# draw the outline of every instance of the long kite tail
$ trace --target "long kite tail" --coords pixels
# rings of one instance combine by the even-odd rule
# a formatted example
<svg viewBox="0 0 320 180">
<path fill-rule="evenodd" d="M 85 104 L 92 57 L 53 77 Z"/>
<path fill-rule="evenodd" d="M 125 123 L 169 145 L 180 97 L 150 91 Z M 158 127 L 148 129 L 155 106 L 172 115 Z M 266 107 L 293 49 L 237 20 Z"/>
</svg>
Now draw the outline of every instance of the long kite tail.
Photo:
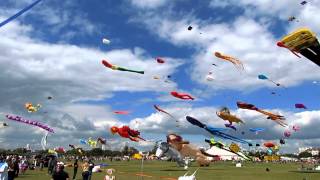
<svg viewBox="0 0 320 180">
<path fill-rule="evenodd" d="M 14 15 L 12 16 L 0 23 L 0 27 L 1 27 L 13 20 L 18 17 L 24 13 L 29 10 L 41 1 L 43 0 L 38 0 L 36 1 L 23 9 Z"/>
<path fill-rule="evenodd" d="M 133 70 L 121 67 L 118 67 L 117 70 L 122 71 L 132 72 L 142 74 L 144 74 L 144 71 L 141 71 Z"/>
</svg>

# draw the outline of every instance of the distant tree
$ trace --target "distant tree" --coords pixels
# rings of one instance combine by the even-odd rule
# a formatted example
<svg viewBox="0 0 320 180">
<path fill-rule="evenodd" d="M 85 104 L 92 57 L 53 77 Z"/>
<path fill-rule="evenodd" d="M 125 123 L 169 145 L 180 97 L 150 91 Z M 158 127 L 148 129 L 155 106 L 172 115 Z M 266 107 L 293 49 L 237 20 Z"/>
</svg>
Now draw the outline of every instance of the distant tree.
<svg viewBox="0 0 320 180">
<path fill-rule="evenodd" d="M 301 158 L 305 158 L 312 157 L 312 154 L 309 152 L 307 151 L 303 151 L 305 152 L 302 152 L 298 155 L 300 159 Z"/>
</svg>

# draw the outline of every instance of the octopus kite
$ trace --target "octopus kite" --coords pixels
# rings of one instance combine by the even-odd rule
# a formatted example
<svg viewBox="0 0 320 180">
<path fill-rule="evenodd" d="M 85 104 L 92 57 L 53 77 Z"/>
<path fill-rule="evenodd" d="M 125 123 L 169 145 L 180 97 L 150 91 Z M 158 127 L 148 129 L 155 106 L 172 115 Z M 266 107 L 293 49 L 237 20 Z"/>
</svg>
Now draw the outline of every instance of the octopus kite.
<svg viewBox="0 0 320 180">
<path fill-rule="evenodd" d="M 218 58 L 231 62 L 238 70 L 244 70 L 244 67 L 241 61 L 233 57 L 227 55 L 223 55 L 223 54 L 219 52 L 215 52 L 214 55 Z"/>
<path fill-rule="evenodd" d="M 127 126 L 122 126 L 121 128 L 114 126 L 110 128 L 112 134 L 118 133 L 121 137 L 125 138 L 129 138 L 132 141 L 138 142 L 140 140 L 138 139 L 145 141 L 146 141 L 146 140 L 140 137 L 140 132 L 132 129 Z"/>
<path fill-rule="evenodd" d="M 33 112 L 37 112 L 42 106 L 40 104 L 34 105 L 31 103 L 27 103 L 26 102 L 25 107 L 29 113 Z"/>
<path fill-rule="evenodd" d="M 173 90 L 170 94 L 175 97 L 180 99 L 187 100 L 194 100 L 194 98 L 190 95 L 185 93 L 181 93 L 174 91 Z"/>
<path fill-rule="evenodd" d="M 32 120 L 25 119 L 19 116 L 15 115 L 6 115 L 6 117 L 7 119 L 23 123 L 39 127 L 49 132 L 54 133 L 54 130 L 46 125 L 36 121 Z"/>
<path fill-rule="evenodd" d="M 102 64 L 107 67 L 113 70 L 124 71 L 137 73 L 142 74 L 144 74 L 144 71 L 141 71 L 133 70 L 125 68 L 110 64 L 108 61 L 104 60 L 102 60 Z"/>
<path fill-rule="evenodd" d="M 284 121 L 285 120 L 284 116 L 279 115 L 266 111 L 260 109 L 256 107 L 254 106 L 256 105 L 250 104 L 243 102 L 238 101 L 237 104 L 238 108 L 250 110 L 253 110 L 263 114 L 267 116 L 267 119 L 270 119 L 274 121 L 280 125 L 284 127 L 288 126 L 287 125 Z"/>
</svg>

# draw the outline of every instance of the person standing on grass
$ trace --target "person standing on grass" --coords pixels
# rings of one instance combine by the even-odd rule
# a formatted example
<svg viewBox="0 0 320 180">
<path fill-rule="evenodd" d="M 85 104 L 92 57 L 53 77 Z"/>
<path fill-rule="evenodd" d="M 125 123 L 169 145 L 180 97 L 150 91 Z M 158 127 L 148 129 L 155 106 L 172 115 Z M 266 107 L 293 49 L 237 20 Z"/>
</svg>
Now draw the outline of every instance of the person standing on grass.
<svg viewBox="0 0 320 180">
<path fill-rule="evenodd" d="M 50 180 L 69 180 L 69 176 L 67 172 L 64 171 L 64 163 L 61 162 L 57 163 L 56 170 L 57 171 L 54 171 L 52 175 L 52 179 Z"/>
<path fill-rule="evenodd" d="M 94 164 L 91 158 L 89 161 L 89 175 L 88 180 L 91 180 L 92 175 L 92 171 L 94 167 Z"/>
<path fill-rule="evenodd" d="M 73 165 L 74 169 L 73 176 L 73 180 L 75 180 L 78 169 L 78 159 L 76 159 Z"/>
<path fill-rule="evenodd" d="M 3 157 L 0 157 L 0 180 L 8 180 L 8 165 L 5 161 Z"/>
<path fill-rule="evenodd" d="M 82 165 L 82 174 L 83 180 L 89 180 L 89 174 L 90 176 L 89 171 L 89 164 L 86 159 L 85 161 Z"/>
<path fill-rule="evenodd" d="M 15 176 L 15 174 L 14 163 L 12 159 L 8 159 L 7 161 L 8 165 L 8 180 L 14 180 Z"/>
</svg>

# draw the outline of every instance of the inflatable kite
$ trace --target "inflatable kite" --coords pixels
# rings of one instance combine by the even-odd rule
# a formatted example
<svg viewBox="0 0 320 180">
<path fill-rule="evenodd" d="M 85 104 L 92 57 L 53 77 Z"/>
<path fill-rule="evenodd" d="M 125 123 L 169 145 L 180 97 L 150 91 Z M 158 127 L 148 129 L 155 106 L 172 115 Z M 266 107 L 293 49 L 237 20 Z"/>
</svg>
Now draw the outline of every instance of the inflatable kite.
<svg viewBox="0 0 320 180">
<path fill-rule="evenodd" d="M 245 144 L 252 145 L 250 142 L 244 140 L 227 134 L 222 132 L 222 131 L 226 129 L 220 128 L 216 128 L 208 126 L 202 123 L 198 120 L 192 117 L 188 116 L 186 118 L 188 122 L 194 125 L 204 129 L 213 135 L 224 139 L 228 139 L 233 141 Z"/>
<path fill-rule="evenodd" d="M 54 133 L 54 130 L 46 125 L 36 121 L 32 120 L 25 119 L 19 116 L 15 115 L 6 115 L 6 117 L 7 119 L 23 123 L 39 127 L 49 132 Z"/>
<path fill-rule="evenodd" d="M 156 59 L 157 63 L 161 64 L 165 63 L 165 60 L 163 58 L 157 57 Z"/>
<path fill-rule="evenodd" d="M 174 91 L 172 91 L 171 94 L 173 96 L 180 99 L 187 100 L 194 100 L 194 98 L 190 95 L 185 93 L 181 93 Z"/>
<path fill-rule="evenodd" d="M 316 36 L 313 32 L 306 28 L 301 28 L 286 36 L 276 44 L 280 47 L 283 47 L 288 49 L 294 54 L 298 57 L 300 58 L 301 57 L 297 54 L 299 53 L 319 66 L 320 66 L 320 45 Z"/>
<path fill-rule="evenodd" d="M 14 15 L 10 17 L 4 21 L 0 23 L 0 27 L 4 26 L 6 24 L 15 19 L 24 13 L 32 8 L 40 2 L 42 1 L 40 0 L 38 0 L 34 2 L 20 11 Z"/>
<path fill-rule="evenodd" d="M 224 120 L 229 122 L 229 124 L 225 124 L 226 127 L 236 130 L 236 127 L 232 125 L 233 121 L 235 123 L 240 123 L 244 124 L 244 122 L 240 119 L 234 115 L 231 114 L 229 109 L 226 107 L 221 108 L 220 110 L 216 112 L 217 116 Z"/>
<path fill-rule="evenodd" d="M 244 67 L 241 61 L 233 57 L 227 55 L 223 55 L 223 54 L 219 52 L 215 52 L 214 55 L 218 58 L 231 62 L 238 70 L 244 70 Z"/>
<path fill-rule="evenodd" d="M 53 149 L 55 150 L 54 151 L 61 154 L 61 153 L 65 153 L 65 149 L 62 147 L 57 147 Z"/>
<path fill-rule="evenodd" d="M 83 139 L 80 139 L 80 144 L 87 145 L 87 141 Z"/>
<path fill-rule="evenodd" d="M 138 142 L 139 140 L 139 139 L 144 141 L 146 140 L 140 137 L 140 132 L 129 128 L 128 126 L 122 126 L 121 128 L 114 126 L 110 128 L 111 133 L 113 134 L 118 133 L 121 137 L 125 138 L 129 138 L 132 141 Z"/>
<path fill-rule="evenodd" d="M 103 38 L 102 43 L 107 45 L 111 43 L 111 41 L 105 38 Z"/>
<path fill-rule="evenodd" d="M 212 72 L 209 72 L 207 76 L 206 75 L 206 80 L 209 81 L 213 81 L 214 79 L 213 74 L 212 76 Z"/>
<path fill-rule="evenodd" d="M 280 139 L 279 142 L 281 144 L 285 144 L 285 140 L 284 139 Z"/>
<path fill-rule="evenodd" d="M 266 142 L 265 141 L 264 146 L 268 148 L 272 148 L 276 146 L 277 145 L 272 142 Z"/>
<path fill-rule="evenodd" d="M 98 139 L 97 137 L 97 142 L 103 145 L 107 144 L 106 143 L 106 139 L 105 139 L 101 137 L 99 137 Z"/>
<path fill-rule="evenodd" d="M 33 112 L 37 112 L 42 106 L 40 104 L 34 105 L 31 103 L 27 103 L 26 102 L 25 107 L 29 113 Z"/>
<path fill-rule="evenodd" d="M 243 102 L 238 101 L 237 104 L 238 108 L 250 110 L 253 110 L 263 114 L 267 116 L 267 119 L 270 119 L 274 121 L 280 125 L 284 127 L 288 125 L 283 121 L 285 120 L 284 116 L 279 115 L 275 114 L 274 114 L 270 112 L 265 111 L 258 108 L 255 106 L 256 105 L 250 104 Z"/>
<path fill-rule="evenodd" d="M 188 26 L 187 30 L 188 29 L 190 31 L 191 31 L 193 27 L 192 26 Z"/>
<path fill-rule="evenodd" d="M 300 103 L 296 104 L 295 103 L 295 108 L 302 109 L 307 109 L 307 107 L 303 104 L 298 104 Z"/>
<path fill-rule="evenodd" d="M 91 147 L 95 148 L 97 145 L 97 141 L 93 140 L 90 136 L 87 141 L 87 144 Z"/>
<path fill-rule="evenodd" d="M 303 5 L 307 4 L 307 1 L 303 1 L 299 4 Z"/>
<path fill-rule="evenodd" d="M 138 71 L 125 68 L 116 66 L 111 64 L 105 60 L 102 60 L 102 64 L 107 67 L 113 70 L 124 71 L 137 73 L 142 74 L 144 74 L 144 71 Z"/>
<path fill-rule="evenodd" d="M 278 83 L 277 83 L 270 79 L 266 76 L 262 74 L 258 75 L 258 78 L 261 80 L 267 80 L 271 82 L 277 86 L 280 86 L 282 84 Z"/>
</svg>

